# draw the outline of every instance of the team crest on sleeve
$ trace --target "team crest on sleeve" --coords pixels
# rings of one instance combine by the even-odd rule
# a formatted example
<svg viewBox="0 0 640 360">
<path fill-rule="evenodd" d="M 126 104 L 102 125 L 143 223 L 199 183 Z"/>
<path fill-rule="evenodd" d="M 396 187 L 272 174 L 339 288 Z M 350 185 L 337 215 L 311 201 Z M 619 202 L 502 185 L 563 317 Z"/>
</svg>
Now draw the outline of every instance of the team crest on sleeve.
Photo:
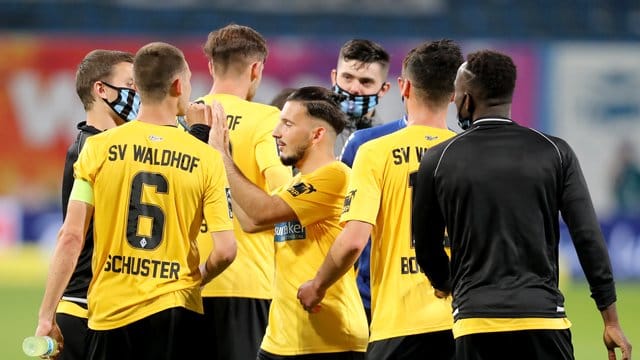
<svg viewBox="0 0 640 360">
<path fill-rule="evenodd" d="M 287 190 L 292 196 L 296 197 L 302 194 L 307 194 L 315 192 L 316 190 L 312 184 L 307 184 L 305 183 L 301 182 L 294 185 L 288 189 Z"/>
<path fill-rule="evenodd" d="M 357 191 L 357 189 L 350 191 L 345 198 L 342 212 L 343 214 L 349 212 L 352 199 L 354 198 Z"/>
<path fill-rule="evenodd" d="M 228 208 L 228 215 L 231 220 L 233 218 L 232 205 L 231 192 L 230 188 L 225 188 L 225 191 Z"/>
</svg>

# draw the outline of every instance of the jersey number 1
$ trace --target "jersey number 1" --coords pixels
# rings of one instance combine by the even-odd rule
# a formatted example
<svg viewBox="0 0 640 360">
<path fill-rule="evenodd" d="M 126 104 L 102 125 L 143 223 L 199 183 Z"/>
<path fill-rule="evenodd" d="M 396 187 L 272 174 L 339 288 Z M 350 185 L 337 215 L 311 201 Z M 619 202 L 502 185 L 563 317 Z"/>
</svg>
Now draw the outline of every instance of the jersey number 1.
<svg viewBox="0 0 640 360">
<path fill-rule="evenodd" d="M 408 186 L 409 186 L 411 193 L 410 214 L 410 218 L 411 220 L 412 218 L 413 206 L 415 193 L 413 189 L 417 182 L 417 177 L 418 173 L 419 172 L 415 171 L 409 174 L 409 182 Z M 415 248 L 415 241 L 412 229 L 413 228 L 412 223 L 412 221 L 410 220 L 410 246 L 412 249 Z"/>
</svg>

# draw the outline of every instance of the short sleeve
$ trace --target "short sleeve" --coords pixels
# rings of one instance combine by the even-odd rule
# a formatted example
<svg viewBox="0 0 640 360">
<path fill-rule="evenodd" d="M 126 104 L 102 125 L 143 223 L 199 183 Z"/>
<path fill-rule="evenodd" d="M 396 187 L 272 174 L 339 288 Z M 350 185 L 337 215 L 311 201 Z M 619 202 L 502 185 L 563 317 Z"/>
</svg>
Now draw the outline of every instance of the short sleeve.
<svg viewBox="0 0 640 360">
<path fill-rule="evenodd" d="M 340 221 L 342 223 L 353 220 L 363 221 L 371 224 L 375 224 L 380 206 L 382 183 L 382 169 L 383 164 L 379 161 L 372 146 L 367 145 L 372 143 L 368 143 L 359 148 L 357 153 L 353 165 L 352 171 Z"/>
<path fill-rule="evenodd" d="M 332 213 L 339 214 L 342 205 L 349 176 L 349 169 L 345 166 L 341 164 L 342 169 L 335 166 L 322 169 L 313 173 L 308 176 L 302 177 L 291 186 L 283 189 L 275 194 L 281 198 L 289 205 L 296 214 L 299 222 L 304 226 L 309 225 L 326 218 L 328 213 Z"/>
<path fill-rule="evenodd" d="M 206 183 L 204 202 L 204 215 L 207 226 L 210 232 L 232 230 L 233 228 L 232 219 L 233 217 L 231 203 L 231 194 L 224 165 L 220 154 L 212 150 L 210 159 L 211 163 L 210 170 L 205 179 Z"/>
</svg>

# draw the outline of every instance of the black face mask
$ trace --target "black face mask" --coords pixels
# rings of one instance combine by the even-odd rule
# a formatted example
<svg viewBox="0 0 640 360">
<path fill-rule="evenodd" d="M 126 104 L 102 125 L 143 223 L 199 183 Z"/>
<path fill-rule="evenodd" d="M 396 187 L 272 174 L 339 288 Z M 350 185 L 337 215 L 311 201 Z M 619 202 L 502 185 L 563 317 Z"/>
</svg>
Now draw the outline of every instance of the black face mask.
<svg viewBox="0 0 640 360">
<path fill-rule="evenodd" d="M 471 127 L 473 120 L 473 115 L 474 107 L 473 103 L 472 98 L 469 94 L 465 94 L 462 102 L 460 108 L 457 108 L 457 116 L 458 124 L 462 130 L 466 130 Z M 470 113 L 466 116 L 462 116 L 461 112 L 465 101 L 468 96 L 469 102 L 468 111 Z"/>
</svg>

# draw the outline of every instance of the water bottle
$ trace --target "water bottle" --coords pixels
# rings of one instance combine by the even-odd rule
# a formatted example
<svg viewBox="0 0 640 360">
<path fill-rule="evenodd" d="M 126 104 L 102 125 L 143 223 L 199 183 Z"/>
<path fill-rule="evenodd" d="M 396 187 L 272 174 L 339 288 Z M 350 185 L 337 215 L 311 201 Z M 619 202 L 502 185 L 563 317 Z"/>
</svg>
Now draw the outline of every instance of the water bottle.
<svg viewBox="0 0 640 360">
<path fill-rule="evenodd" d="M 48 336 L 30 336 L 25 338 L 23 342 L 22 348 L 25 354 L 32 357 L 47 356 L 52 355 L 57 351 L 58 345 L 56 340 Z"/>
</svg>

